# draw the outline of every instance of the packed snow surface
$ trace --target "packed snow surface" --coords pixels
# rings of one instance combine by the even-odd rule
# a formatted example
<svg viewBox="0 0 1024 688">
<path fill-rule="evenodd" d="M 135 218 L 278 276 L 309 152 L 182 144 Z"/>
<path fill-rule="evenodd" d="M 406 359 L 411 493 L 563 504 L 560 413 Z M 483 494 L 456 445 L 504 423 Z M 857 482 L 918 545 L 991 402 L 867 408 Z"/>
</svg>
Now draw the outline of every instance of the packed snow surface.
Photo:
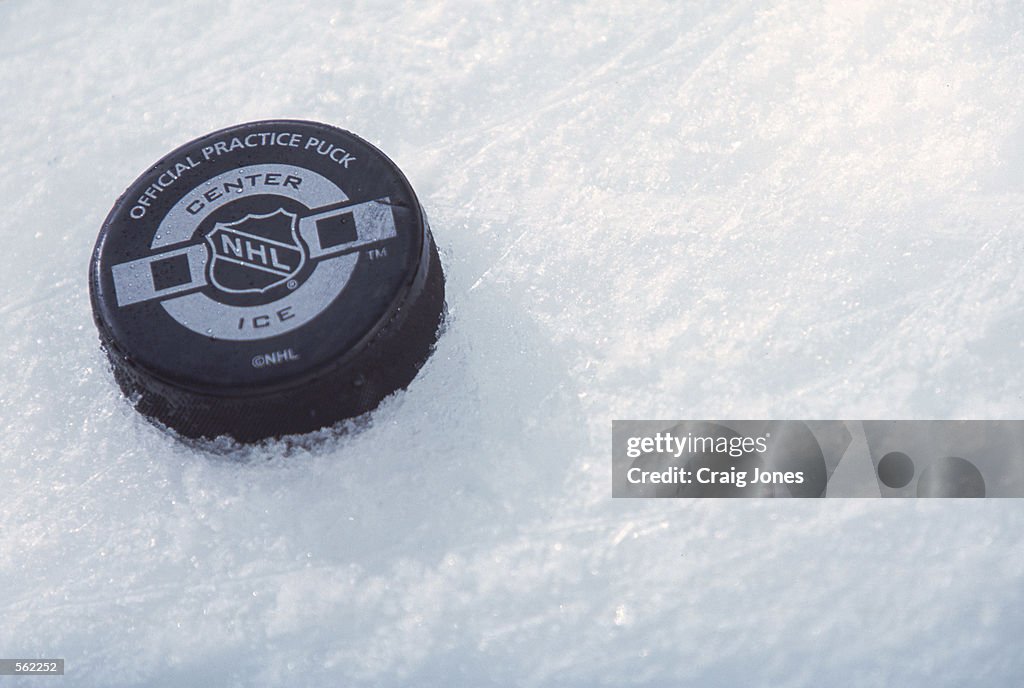
<svg viewBox="0 0 1024 688">
<path fill-rule="evenodd" d="M 906 686 L 1019 685 L 1024 660 L 1015 645 L 1024 634 L 1024 508 L 1018 500 L 888 500 L 760 501 L 612 500 L 610 473 L 611 420 L 618 418 L 1019 418 L 1024 416 L 1024 10 L 1018 2 L 492 2 L 56 2 L 0 1 L 0 352 L 0 657 L 65 657 L 65 678 L 0 679 L 6 685 L 104 686 Z M 320 120 L 357 132 L 386 151 L 407 173 L 428 212 L 447 275 L 448 323 L 435 353 L 413 384 L 347 433 L 218 454 L 187 447 L 141 419 L 119 395 L 98 345 L 87 299 L 87 264 L 100 224 L 122 189 L 164 153 L 208 131 L 244 121 L 281 117 Z"/>
</svg>

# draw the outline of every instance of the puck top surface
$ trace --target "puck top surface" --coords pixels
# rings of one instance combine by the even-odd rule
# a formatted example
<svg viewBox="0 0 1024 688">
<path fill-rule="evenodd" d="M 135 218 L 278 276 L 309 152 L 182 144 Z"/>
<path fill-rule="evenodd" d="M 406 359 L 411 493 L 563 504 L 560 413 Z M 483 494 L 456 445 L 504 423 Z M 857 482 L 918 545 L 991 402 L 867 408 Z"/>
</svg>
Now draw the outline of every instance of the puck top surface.
<svg viewBox="0 0 1024 688">
<path fill-rule="evenodd" d="M 172 385 L 212 396 L 256 394 L 296 385 L 356 355 L 397 312 L 426 260 L 426 223 L 414 192 L 398 168 L 381 151 L 349 132 L 318 123 L 278 120 L 238 125 L 203 136 L 170 153 L 145 172 L 118 200 L 101 229 L 91 263 L 90 285 L 95 318 L 108 348 L 134 369 Z"/>
</svg>

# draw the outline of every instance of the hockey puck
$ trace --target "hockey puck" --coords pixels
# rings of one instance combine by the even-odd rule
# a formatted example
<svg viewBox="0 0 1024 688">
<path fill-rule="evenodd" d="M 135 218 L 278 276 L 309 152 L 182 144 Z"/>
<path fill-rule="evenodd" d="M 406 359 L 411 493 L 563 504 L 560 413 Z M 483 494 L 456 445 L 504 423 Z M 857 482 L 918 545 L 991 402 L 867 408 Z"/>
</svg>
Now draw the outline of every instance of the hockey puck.
<svg viewBox="0 0 1024 688">
<path fill-rule="evenodd" d="M 444 305 L 444 276 L 423 210 L 404 175 L 379 149 L 347 131 L 314 122 L 279 120 L 247 123 L 208 134 L 173 151 L 147 170 L 117 201 L 101 228 L 90 266 L 90 289 L 94 318 L 117 383 L 141 414 L 190 438 L 228 436 L 243 442 L 312 431 L 370 411 L 390 394 L 410 384 L 435 343 Z"/>
</svg>

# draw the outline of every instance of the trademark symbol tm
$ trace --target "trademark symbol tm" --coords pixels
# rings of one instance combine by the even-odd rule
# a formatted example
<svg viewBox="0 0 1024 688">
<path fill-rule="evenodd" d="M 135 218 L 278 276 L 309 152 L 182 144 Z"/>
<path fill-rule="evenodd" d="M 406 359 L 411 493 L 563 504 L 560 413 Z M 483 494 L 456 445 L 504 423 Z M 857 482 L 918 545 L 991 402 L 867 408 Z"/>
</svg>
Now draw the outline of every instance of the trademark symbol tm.
<svg viewBox="0 0 1024 688">
<path fill-rule="evenodd" d="M 387 257 L 387 250 L 386 246 L 381 248 L 373 248 L 368 251 L 368 256 L 370 260 L 376 260 Z"/>
</svg>

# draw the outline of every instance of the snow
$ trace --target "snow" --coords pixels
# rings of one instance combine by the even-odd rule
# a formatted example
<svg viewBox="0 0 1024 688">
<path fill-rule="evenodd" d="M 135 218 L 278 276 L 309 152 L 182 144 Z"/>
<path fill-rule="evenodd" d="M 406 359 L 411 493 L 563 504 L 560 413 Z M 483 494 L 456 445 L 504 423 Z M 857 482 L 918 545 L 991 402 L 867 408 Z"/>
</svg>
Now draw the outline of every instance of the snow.
<svg viewBox="0 0 1024 688">
<path fill-rule="evenodd" d="M 66 677 L 6 679 L 5 685 L 170 686 L 1017 685 L 1024 662 L 1011 644 L 1024 633 L 1024 511 L 1017 500 L 742 502 L 611 499 L 610 424 L 614 418 L 1020 418 L 1024 412 L 1024 268 L 1024 13 L 1016 3 L 929 2 L 483 3 L 7 2 L 0 5 L 0 230 L 4 243 L 0 312 L 0 656 L 66 658 Z M 355 131 L 385 150 L 407 173 L 428 212 L 446 269 L 450 321 L 435 354 L 407 392 L 391 398 L 355 431 L 300 447 L 277 443 L 224 456 L 189 449 L 140 419 L 120 397 L 97 345 L 85 274 L 98 227 L 118 194 L 153 161 L 188 139 L 234 123 L 272 116 L 321 120 Z"/>
</svg>

